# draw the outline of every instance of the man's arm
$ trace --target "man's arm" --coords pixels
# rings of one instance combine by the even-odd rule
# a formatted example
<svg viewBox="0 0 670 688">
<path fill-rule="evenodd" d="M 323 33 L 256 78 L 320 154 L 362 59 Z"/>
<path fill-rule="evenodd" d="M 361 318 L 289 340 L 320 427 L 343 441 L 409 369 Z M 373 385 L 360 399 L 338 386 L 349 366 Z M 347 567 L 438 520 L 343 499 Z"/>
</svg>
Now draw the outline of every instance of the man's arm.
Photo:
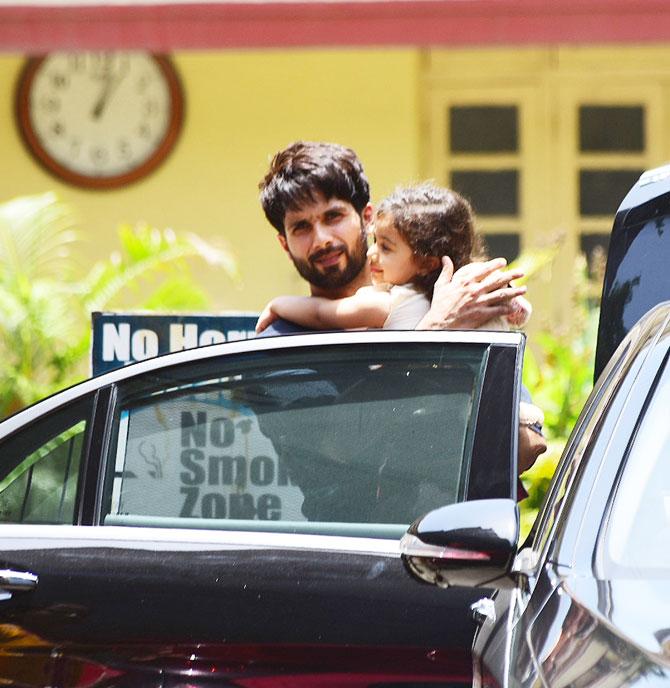
<svg viewBox="0 0 670 688">
<path fill-rule="evenodd" d="M 505 259 L 499 258 L 481 263 L 470 263 L 454 273 L 452 261 L 446 256 L 442 259 L 443 269 L 435 285 L 431 308 L 415 329 L 474 329 L 483 325 L 494 318 L 507 315 L 513 311 L 512 299 L 525 293 L 527 287 L 509 287 L 510 282 L 523 276 L 523 272 L 519 270 L 501 271 L 506 265 Z"/>
<path fill-rule="evenodd" d="M 317 329 L 346 329 L 366 327 L 381 327 L 388 316 L 390 310 L 391 298 L 388 292 L 363 289 L 350 297 L 339 299 L 328 299 L 320 297 L 283 296 L 275 298 L 266 306 L 257 323 L 256 331 L 260 332 L 277 318 L 282 318 L 306 327 Z"/>
<path fill-rule="evenodd" d="M 268 327 L 261 332 L 256 333 L 256 337 L 281 336 L 285 336 L 295 334 L 303 334 L 313 331 L 308 328 L 305 328 L 289 321 L 279 318 L 278 319 L 272 320 Z"/>
</svg>

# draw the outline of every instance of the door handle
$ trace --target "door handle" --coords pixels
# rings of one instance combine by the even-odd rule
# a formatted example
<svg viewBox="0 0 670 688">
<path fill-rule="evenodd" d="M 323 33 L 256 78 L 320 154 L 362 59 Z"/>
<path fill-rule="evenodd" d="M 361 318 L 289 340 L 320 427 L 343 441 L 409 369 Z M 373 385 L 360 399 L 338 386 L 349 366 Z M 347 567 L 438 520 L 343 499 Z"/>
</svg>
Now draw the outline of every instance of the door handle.
<svg viewBox="0 0 670 688">
<path fill-rule="evenodd" d="M 34 590 L 38 582 L 38 576 L 29 572 L 17 571 L 9 569 L 0 569 L 0 601 L 9 600 L 12 596 L 12 592 L 23 591 L 30 591 Z"/>
</svg>

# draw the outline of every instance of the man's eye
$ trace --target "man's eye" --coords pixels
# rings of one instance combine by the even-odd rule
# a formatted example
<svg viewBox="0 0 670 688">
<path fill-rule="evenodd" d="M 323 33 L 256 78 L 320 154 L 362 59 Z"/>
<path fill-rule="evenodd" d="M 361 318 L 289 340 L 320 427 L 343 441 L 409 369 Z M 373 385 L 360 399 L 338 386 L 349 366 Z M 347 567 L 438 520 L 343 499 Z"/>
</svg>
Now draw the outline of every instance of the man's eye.
<svg viewBox="0 0 670 688">
<path fill-rule="evenodd" d="M 332 211 L 326 214 L 326 221 L 330 222 L 334 222 L 339 220 L 342 216 L 342 213 L 338 211 Z"/>
</svg>

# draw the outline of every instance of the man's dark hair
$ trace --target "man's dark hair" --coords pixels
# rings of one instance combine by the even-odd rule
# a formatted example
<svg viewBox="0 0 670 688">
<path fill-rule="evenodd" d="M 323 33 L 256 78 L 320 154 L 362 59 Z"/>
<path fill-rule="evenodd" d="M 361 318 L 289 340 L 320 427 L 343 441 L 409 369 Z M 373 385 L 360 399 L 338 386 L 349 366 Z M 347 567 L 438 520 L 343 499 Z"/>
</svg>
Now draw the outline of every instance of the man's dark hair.
<svg viewBox="0 0 670 688">
<path fill-rule="evenodd" d="M 331 143 L 298 141 L 276 154 L 271 163 L 269 171 L 259 185 L 261 203 L 267 219 L 280 233 L 284 233 L 284 221 L 287 210 L 297 210 L 303 205 L 315 202 L 318 193 L 328 200 L 335 198 L 349 202 L 360 215 L 370 199 L 369 184 L 360 161 L 354 151 L 341 145 Z"/>
</svg>

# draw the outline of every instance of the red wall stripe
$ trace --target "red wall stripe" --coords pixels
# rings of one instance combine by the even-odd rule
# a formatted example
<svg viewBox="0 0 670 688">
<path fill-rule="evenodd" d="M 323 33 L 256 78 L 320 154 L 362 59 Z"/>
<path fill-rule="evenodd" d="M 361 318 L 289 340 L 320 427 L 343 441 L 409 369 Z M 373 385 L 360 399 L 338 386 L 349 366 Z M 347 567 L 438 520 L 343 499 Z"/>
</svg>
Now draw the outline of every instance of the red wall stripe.
<svg viewBox="0 0 670 688">
<path fill-rule="evenodd" d="M 662 42 L 670 39 L 670 2 L 664 0 L 465 0 L 320 1 L 309 0 L 304 2 L 230 2 L 190 4 L 175 2 L 158 2 L 140 5 L 0 5 L 0 50 L 38 53 L 56 49 L 142 48 L 154 50 L 318 46 L 462 46 L 520 44 Z"/>
</svg>

